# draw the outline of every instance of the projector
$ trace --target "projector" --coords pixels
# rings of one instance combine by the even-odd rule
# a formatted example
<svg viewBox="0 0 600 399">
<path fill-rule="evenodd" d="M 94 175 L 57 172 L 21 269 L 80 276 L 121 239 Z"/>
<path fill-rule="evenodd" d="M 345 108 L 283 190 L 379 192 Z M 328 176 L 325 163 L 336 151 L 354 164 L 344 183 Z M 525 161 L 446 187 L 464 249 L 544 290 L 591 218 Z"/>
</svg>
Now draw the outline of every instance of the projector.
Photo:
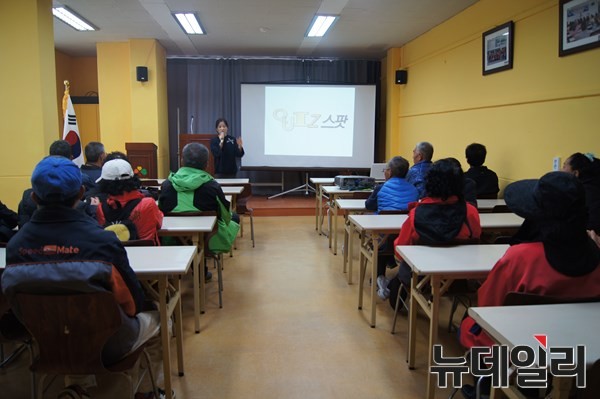
<svg viewBox="0 0 600 399">
<path fill-rule="evenodd" d="M 373 189 L 375 185 L 375 179 L 371 177 L 367 176 L 347 175 L 339 175 L 334 178 L 334 183 L 342 189 L 351 191 L 358 190 L 366 190 Z"/>
</svg>

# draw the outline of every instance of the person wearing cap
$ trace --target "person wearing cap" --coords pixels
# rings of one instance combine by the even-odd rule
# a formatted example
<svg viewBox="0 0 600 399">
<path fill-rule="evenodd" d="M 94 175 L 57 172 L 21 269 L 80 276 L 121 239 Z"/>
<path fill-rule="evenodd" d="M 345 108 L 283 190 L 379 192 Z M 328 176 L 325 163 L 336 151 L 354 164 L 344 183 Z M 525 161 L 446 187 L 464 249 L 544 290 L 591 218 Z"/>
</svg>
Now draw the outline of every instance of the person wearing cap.
<svg viewBox="0 0 600 399">
<path fill-rule="evenodd" d="M 114 234 L 101 228 L 96 221 L 74 208 L 84 193 L 80 169 L 73 162 L 63 156 L 48 156 L 37 164 L 31 177 L 33 193 L 32 197 L 39 207 L 29 220 L 8 243 L 6 249 L 6 268 L 2 276 L 2 289 L 10 302 L 19 284 L 34 279 L 38 281 L 58 281 L 61 287 L 68 288 L 71 283 L 75 288 L 90 283 L 89 289 L 98 289 L 99 285 L 113 292 L 123 314 L 123 325 L 105 347 L 106 362 L 114 362 L 147 340 L 148 336 L 155 336 L 158 344 L 159 315 L 157 311 L 144 312 L 144 294 L 137 278 L 130 266 L 125 248 Z M 65 380 L 65 390 L 58 397 L 73 398 L 90 397 L 86 390 L 95 386 L 95 379 L 91 376 L 68 376 Z M 82 261 L 87 260 L 106 262 L 108 269 L 85 269 L 73 274 L 67 263 L 45 270 L 45 262 Z M 161 379 L 162 375 L 161 358 L 153 358 L 153 366 Z M 29 263 L 28 267 L 18 267 L 24 263 Z M 30 263 L 38 262 L 39 268 Z"/>
<path fill-rule="evenodd" d="M 584 188 L 574 175 L 563 172 L 549 172 L 537 180 L 524 180 L 513 183 L 507 186 L 504 193 L 506 203 L 510 210 L 525 219 L 523 230 L 527 227 L 526 235 L 521 230 L 515 235 L 521 242 L 510 247 L 496 264 L 478 291 L 478 306 L 502 306 L 506 294 L 512 291 L 572 299 L 585 298 L 600 298 L 600 250 L 586 233 L 586 223 L 587 219 Z M 460 341 L 467 348 L 475 346 L 491 346 L 495 342 L 468 316 L 462 322 L 460 332 Z"/>
<path fill-rule="evenodd" d="M 432 159 L 434 150 L 432 145 L 428 142 L 418 142 L 413 151 L 413 165 L 409 170 L 406 176 L 406 181 L 414 185 L 417 189 L 419 193 L 419 198 L 423 198 L 425 195 L 425 186 L 426 176 L 432 164 Z"/>
<path fill-rule="evenodd" d="M 101 175 L 97 181 L 100 191 L 108 195 L 97 208 L 96 215 L 99 224 L 103 227 L 106 223 L 106 218 L 104 213 L 103 206 L 107 206 L 113 209 L 117 209 L 122 208 L 132 201 L 138 202 L 131 212 L 129 218 L 136 226 L 138 235 L 138 239 L 151 240 L 157 245 L 161 245 L 158 236 L 158 231 L 162 225 L 163 215 L 153 198 L 144 196 L 138 189 L 139 185 L 139 180 L 134 174 L 130 163 L 123 159 L 114 159 L 104 163 Z M 122 237 L 125 242 L 128 238 Z"/>
<path fill-rule="evenodd" d="M 29 221 L 32 215 L 37 210 L 37 205 L 32 198 L 32 189 L 30 188 L 24 191 L 20 202 L 18 206 L 18 226 L 20 228 Z M 70 143 L 65 140 L 56 140 L 49 146 L 49 155 L 54 156 L 61 156 L 70 160 L 72 159 L 72 152 Z M 94 218 L 95 217 L 96 208 L 89 203 L 79 201 L 76 208 Z M 87 175 L 82 175 L 82 183 L 85 188 L 86 193 L 95 185 L 94 181 Z"/>
</svg>

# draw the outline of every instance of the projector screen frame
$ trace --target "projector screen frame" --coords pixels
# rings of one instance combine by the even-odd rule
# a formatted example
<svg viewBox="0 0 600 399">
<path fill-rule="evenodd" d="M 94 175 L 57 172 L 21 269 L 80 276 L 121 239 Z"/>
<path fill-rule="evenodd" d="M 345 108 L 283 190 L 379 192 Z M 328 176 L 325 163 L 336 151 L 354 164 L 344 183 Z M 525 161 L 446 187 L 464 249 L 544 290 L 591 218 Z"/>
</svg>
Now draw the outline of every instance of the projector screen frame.
<svg viewBox="0 0 600 399">
<path fill-rule="evenodd" d="M 272 81 L 266 82 L 240 82 L 242 134 L 244 141 L 245 157 L 241 159 L 241 170 L 269 170 L 310 171 L 369 170 L 376 156 L 377 96 L 379 89 L 377 84 L 365 84 L 332 82 Z M 294 88 L 298 87 L 317 88 L 350 88 L 354 89 L 352 102 L 353 110 L 352 141 L 350 146 L 351 155 L 332 156 L 328 155 L 314 155 L 266 154 L 265 140 L 266 130 L 265 100 L 267 90 L 272 87 L 277 88 L 285 87 Z M 248 106 L 248 91 L 253 91 L 253 97 L 258 92 L 263 97 L 258 97 L 262 101 L 254 101 Z M 248 114 L 260 115 L 262 119 L 257 124 L 256 120 L 248 125 Z M 260 136 L 254 135 L 248 139 L 248 131 L 252 132 L 261 131 Z M 248 165 L 248 160 L 250 154 L 255 155 Z M 331 141 L 327 146 L 322 148 L 332 149 Z M 367 152 L 362 149 L 369 148 Z"/>
</svg>

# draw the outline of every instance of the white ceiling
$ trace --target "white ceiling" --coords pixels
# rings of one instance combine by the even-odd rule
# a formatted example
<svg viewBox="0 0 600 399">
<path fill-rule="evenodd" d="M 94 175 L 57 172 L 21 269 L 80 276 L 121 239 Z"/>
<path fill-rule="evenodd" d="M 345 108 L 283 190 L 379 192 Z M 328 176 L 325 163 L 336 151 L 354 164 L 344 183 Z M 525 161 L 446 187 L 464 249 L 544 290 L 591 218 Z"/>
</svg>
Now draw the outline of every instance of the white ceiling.
<svg viewBox="0 0 600 399">
<path fill-rule="evenodd" d="M 187 56 L 192 57 L 214 56 L 233 57 L 280 57 L 381 59 L 389 48 L 401 46 L 472 5 L 478 0 L 59 0 L 53 0 L 54 5 L 64 4 L 97 26 L 101 30 L 93 32 L 78 32 L 54 17 L 55 45 L 58 50 L 72 56 L 91 56 L 96 54 L 95 42 L 116 42 L 134 39 L 155 38 L 166 48 L 167 57 Z M 340 18 L 324 38 L 305 38 L 304 35 L 310 22 L 316 13 L 338 14 Z M 200 36 L 187 36 L 181 29 L 170 13 L 177 11 L 193 11 L 197 13 L 207 34 Z"/>
</svg>

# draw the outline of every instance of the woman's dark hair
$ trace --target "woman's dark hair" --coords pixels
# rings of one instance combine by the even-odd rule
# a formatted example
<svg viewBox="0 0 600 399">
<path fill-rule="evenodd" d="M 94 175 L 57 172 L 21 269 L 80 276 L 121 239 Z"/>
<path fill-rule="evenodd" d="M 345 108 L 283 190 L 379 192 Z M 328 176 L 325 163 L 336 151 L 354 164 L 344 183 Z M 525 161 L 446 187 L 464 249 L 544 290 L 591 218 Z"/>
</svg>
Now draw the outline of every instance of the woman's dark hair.
<svg viewBox="0 0 600 399">
<path fill-rule="evenodd" d="M 216 121 L 215 125 L 215 129 L 217 129 L 220 123 L 223 122 L 229 129 L 229 125 L 226 119 L 224 118 L 218 118 Z"/>
<path fill-rule="evenodd" d="M 578 152 L 573 154 L 568 158 L 567 157 L 567 162 L 574 171 L 579 171 L 578 175 L 579 179 L 597 176 L 600 176 L 600 160 L 591 156 L 585 155 Z"/>
<path fill-rule="evenodd" d="M 128 162 L 129 162 L 129 160 L 126 154 L 122 152 L 118 151 L 115 151 L 108 153 L 105 159 L 104 163 L 105 163 L 111 160 L 118 159 L 122 159 Z"/>
<path fill-rule="evenodd" d="M 120 195 L 124 193 L 133 191 L 138 190 L 141 184 L 138 177 L 134 175 L 132 178 L 124 180 L 106 180 L 102 179 L 99 184 L 100 192 L 106 193 L 110 195 Z"/>
<path fill-rule="evenodd" d="M 425 189 L 427 196 L 440 199 L 445 200 L 452 196 L 457 196 L 460 200 L 464 200 L 464 179 L 463 172 L 458 161 L 452 158 L 446 158 L 434 162 L 428 172 L 425 178 Z"/>
</svg>

